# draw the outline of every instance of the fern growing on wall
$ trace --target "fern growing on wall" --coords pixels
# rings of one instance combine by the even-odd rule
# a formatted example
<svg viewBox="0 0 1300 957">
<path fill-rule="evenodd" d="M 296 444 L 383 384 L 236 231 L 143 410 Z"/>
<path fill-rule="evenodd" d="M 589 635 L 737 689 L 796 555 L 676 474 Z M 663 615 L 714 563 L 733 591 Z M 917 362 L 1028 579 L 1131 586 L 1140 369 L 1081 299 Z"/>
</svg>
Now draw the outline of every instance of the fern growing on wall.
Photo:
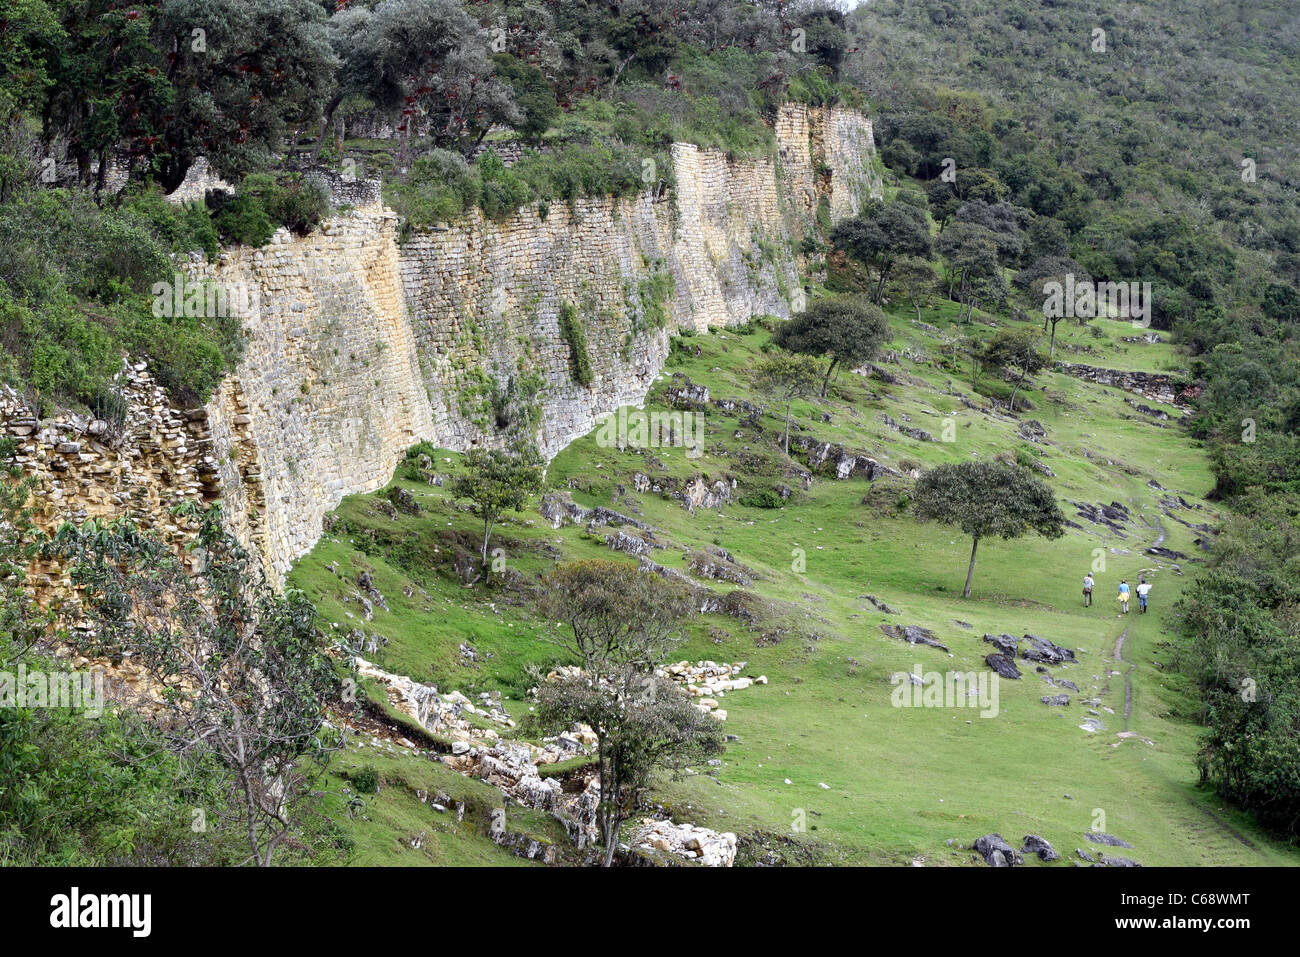
<svg viewBox="0 0 1300 957">
<path fill-rule="evenodd" d="M 566 302 L 561 305 L 558 319 L 560 331 L 570 348 L 570 363 L 574 380 L 584 387 L 590 387 L 594 381 L 594 374 L 591 363 L 584 330 L 580 319 L 574 306 Z"/>
</svg>

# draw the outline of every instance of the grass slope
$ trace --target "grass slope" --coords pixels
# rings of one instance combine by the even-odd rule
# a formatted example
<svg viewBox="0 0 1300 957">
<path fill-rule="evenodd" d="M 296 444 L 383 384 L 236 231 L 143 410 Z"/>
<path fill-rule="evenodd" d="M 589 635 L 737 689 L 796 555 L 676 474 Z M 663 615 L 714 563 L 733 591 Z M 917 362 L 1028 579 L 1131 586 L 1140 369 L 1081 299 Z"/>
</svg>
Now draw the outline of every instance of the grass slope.
<svg viewBox="0 0 1300 957">
<path fill-rule="evenodd" d="M 1125 399 L 1152 402 L 1055 373 L 1042 374 L 1029 394 L 1047 441 L 1033 444 L 1018 435 L 1020 421 L 966 407 L 960 396 L 988 405 L 970 389 L 969 364 L 950 352 L 958 334 L 991 334 L 988 324 L 957 330 L 948 305 L 915 322 L 907 309 L 892 316 L 894 363 L 880 363 L 898 382 L 844 372 L 827 399 L 795 404 L 796 432 L 863 452 L 898 470 L 1009 452 L 1043 457 L 1064 513 L 1081 526 L 1057 541 L 982 542 L 972 600 L 960 599 L 970 544 L 956 529 L 918 525 L 908 514 L 906 481 L 818 478 L 804 492 L 798 465 L 779 453 L 780 421 L 765 414 L 760 431 L 711 405 L 706 412 L 706 454 L 692 461 L 679 448 L 623 451 L 598 445 L 595 433 L 570 445 L 548 467 L 547 487 L 567 490 L 583 506 L 605 505 L 648 522 L 669 545 L 651 559 L 685 572 L 690 551 L 721 545 L 760 576 L 750 587 L 764 609 L 754 623 L 708 614 L 695 621 L 680 658 L 746 661 L 771 682 L 725 696 L 731 742 L 720 769 L 661 784 L 656 797 L 675 817 L 739 833 L 744 861 L 771 849 L 791 862 L 964 864 L 972 857 L 962 846 L 993 830 L 1016 842 L 1026 833 L 1042 834 L 1069 858 L 1094 824 L 1134 845 L 1121 853 L 1145 864 L 1291 864 L 1300 860 L 1198 785 L 1194 761 L 1198 734 L 1183 681 L 1166 669 L 1173 651 L 1164 621 L 1190 566 L 1144 553 L 1155 541 L 1194 560 L 1198 525 L 1216 520 L 1201 496 L 1212 484 L 1202 453 L 1176 426 L 1139 413 Z M 465 588 L 453 569 L 482 526 L 439 488 L 400 469 L 396 481 L 421 503 L 418 516 L 390 509 L 382 492 L 344 500 L 329 532 L 290 576 L 316 602 L 327 628 L 378 633 L 389 641 L 375 656 L 381 666 L 472 695 L 500 692 L 505 708 L 521 718 L 536 669 L 563 660 L 546 638 L 552 626 L 529 613 L 526 585 L 559 559 L 620 556 L 603 543 L 610 529 L 552 528 L 534 510 L 510 517 L 497 533 L 513 577 Z M 969 707 L 891 707 L 891 675 L 901 671 L 985 671 L 983 633 L 1037 634 L 1077 650 L 1079 662 L 1050 671 L 1079 685 L 1067 707 L 1048 707 L 1039 698 L 1056 692 L 1022 661 L 1023 679 L 1000 684 L 1000 714 L 986 719 Z M 746 378 L 770 335 L 757 327 L 680 339 L 646 409 L 660 409 L 672 373 L 683 373 L 721 397 L 755 400 Z M 1125 323 L 1099 321 L 1096 332 L 1061 323 L 1056 358 L 1114 368 L 1165 372 L 1179 365 L 1169 345 L 1122 342 L 1135 331 Z M 785 484 L 795 491 L 782 509 L 748 508 L 734 502 L 692 514 L 668 495 L 632 492 L 636 472 L 665 484 L 699 475 L 737 480 L 736 496 Z M 433 813 L 414 805 L 358 827 L 358 861 L 395 863 L 411 856 L 378 830 L 411 831 Z M 1121 576 L 1134 583 L 1141 572 L 1155 582 L 1150 615 L 1120 618 L 1112 595 Z M 1077 516 L 1071 502 L 1124 505 L 1132 518 L 1117 532 Z M 952 654 L 887 637 L 878 626 L 888 623 L 930 627 Z M 364 570 L 388 602 L 365 621 L 355 582 Z M 1080 607 L 1080 581 L 1098 553 L 1106 557 L 1093 608 Z M 882 416 L 942 438 L 946 418 L 953 441 L 916 441 L 888 427 Z M 1095 696 L 1104 730 L 1092 734 L 1079 728 Z M 458 467 L 458 455 L 440 452 L 434 470 L 446 475 Z M 886 616 L 861 597 L 868 593 L 902 612 Z M 452 848 L 447 859 L 471 863 L 474 854 Z M 1126 678 L 1130 665 L 1131 713 L 1125 720 Z M 429 758 L 408 752 L 401 759 L 425 767 Z M 1186 500 L 1165 513 L 1171 493 Z M 723 594 L 736 586 L 707 583 Z"/>
</svg>

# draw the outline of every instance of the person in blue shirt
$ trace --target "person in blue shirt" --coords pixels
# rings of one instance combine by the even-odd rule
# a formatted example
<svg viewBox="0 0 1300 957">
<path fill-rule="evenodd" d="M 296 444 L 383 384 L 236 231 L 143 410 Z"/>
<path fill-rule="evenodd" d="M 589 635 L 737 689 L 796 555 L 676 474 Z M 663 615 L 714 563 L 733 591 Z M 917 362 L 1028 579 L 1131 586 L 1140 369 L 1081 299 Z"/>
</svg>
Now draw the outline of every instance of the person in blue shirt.
<svg viewBox="0 0 1300 957">
<path fill-rule="evenodd" d="M 1127 614 L 1129 610 L 1130 587 L 1125 580 L 1122 580 L 1118 587 L 1118 599 L 1120 602 L 1123 614 Z"/>
</svg>

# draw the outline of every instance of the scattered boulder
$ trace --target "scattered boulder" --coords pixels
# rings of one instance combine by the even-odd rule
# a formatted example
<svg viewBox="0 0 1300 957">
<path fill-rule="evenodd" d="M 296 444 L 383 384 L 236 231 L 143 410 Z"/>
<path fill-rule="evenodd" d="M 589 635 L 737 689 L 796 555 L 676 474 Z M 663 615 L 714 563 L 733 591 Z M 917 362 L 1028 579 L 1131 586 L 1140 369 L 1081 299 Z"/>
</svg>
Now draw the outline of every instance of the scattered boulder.
<svg viewBox="0 0 1300 957">
<path fill-rule="evenodd" d="M 1009 867 L 1023 864 L 1023 857 L 1016 850 L 997 833 L 992 833 L 977 839 L 972 846 L 973 850 L 980 854 L 988 865 L 994 867 Z"/>
<path fill-rule="evenodd" d="M 988 667 L 1002 677 L 1014 680 L 1021 678 L 1021 673 L 1017 668 L 1012 659 L 1005 655 L 996 652 L 988 655 L 985 660 Z"/>
<path fill-rule="evenodd" d="M 1180 552 L 1159 546 L 1152 546 L 1146 549 L 1147 553 L 1151 555 L 1168 559 L 1174 561 L 1183 561 L 1187 560 L 1187 556 Z"/>
<path fill-rule="evenodd" d="M 1025 660 L 1039 662 L 1044 664 L 1057 665 L 1076 661 L 1073 650 L 1061 647 L 1048 640 L 1027 633 L 1023 638 L 1029 645 L 1020 655 Z"/>
<path fill-rule="evenodd" d="M 867 594 L 865 595 L 859 595 L 858 599 L 866 601 L 878 610 L 886 614 L 895 615 L 900 613 L 900 611 L 890 606 L 883 601 L 878 599 L 872 595 Z"/>
<path fill-rule="evenodd" d="M 1022 851 L 1023 854 L 1037 854 L 1042 861 L 1047 862 L 1059 860 L 1060 856 L 1046 839 L 1034 834 L 1025 835 Z"/>
<path fill-rule="evenodd" d="M 1000 654 L 1012 659 L 1017 656 L 1019 639 L 1007 634 L 996 635 L 984 634 L 983 641 L 994 645 Z"/>
<path fill-rule="evenodd" d="M 1049 706 L 1058 707 L 1068 706 L 1070 702 L 1070 696 L 1063 694 L 1045 696 L 1040 699 L 1043 703 Z"/>
<path fill-rule="evenodd" d="M 687 862 L 709 867 L 730 867 L 734 863 L 737 846 L 737 836 L 727 831 L 722 833 L 685 823 L 676 825 L 671 821 L 658 821 L 651 819 L 644 819 L 629 841 L 629 847 L 668 854 Z"/>
<path fill-rule="evenodd" d="M 888 636 L 901 639 L 913 644 L 922 644 L 935 647 L 945 652 L 949 651 L 948 647 L 938 641 L 933 632 L 920 626 L 911 625 L 899 626 L 885 624 L 880 626 L 881 630 Z"/>
<path fill-rule="evenodd" d="M 1108 867 L 1142 867 L 1143 865 L 1131 859 L 1123 857 L 1099 855 L 1098 864 Z"/>
<path fill-rule="evenodd" d="M 1088 831 L 1083 834 L 1087 840 L 1093 843 L 1109 846 L 1120 847 L 1130 849 L 1134 846 L 1125 841 L 1107 833 L 1101 832 Z"/>
</svg>

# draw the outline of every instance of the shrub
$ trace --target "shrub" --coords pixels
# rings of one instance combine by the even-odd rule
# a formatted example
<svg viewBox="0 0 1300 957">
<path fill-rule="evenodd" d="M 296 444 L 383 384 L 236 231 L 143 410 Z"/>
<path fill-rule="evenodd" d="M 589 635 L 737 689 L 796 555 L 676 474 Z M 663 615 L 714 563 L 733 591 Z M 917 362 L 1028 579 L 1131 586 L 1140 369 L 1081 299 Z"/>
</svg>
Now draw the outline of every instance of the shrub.
<svg viewBox="0 0 1300 957">
<path fill-rule="evenodd" d="M 359 769 L 351 775 L 351 783 L 357 792 L 363 794 L 373 794 L 378 791 L 379 777 L 377 770 L 372 766 L 368 765 Z"/>
<path fill-rule="evenodd" d="M 481 183 L 480 205 L 485 215 L 494 219 L 501 219 L 513 214 L 533 199 L 534 193 L 524 178 L 506 167 L 494 150 L 489 149 L 478 157 L 476 165 Z"/>
<path fill-rule="evenodd" d="M 319 182 L 305 179 L 299 174 L 287 174 L 281 181 L 268 174 L 251 174 L 245 177 L 234 196 L 220 192 L 209 192 L 206 203 L 213 209 L 213 224 L 224 242 L 260 247 L 267 243 L 277 228 L 283 226 L 300 235 L 310 232 L 330 212 L 327 192 Z"/>
<path fill-rule="evenodd" d="M 772 489 L 757 489 L 748 492 L 740 497 L 739 503 L 746 507 L 767 509 L 780 508 L 784 503 L 779 493 Z"/>
</svg>

